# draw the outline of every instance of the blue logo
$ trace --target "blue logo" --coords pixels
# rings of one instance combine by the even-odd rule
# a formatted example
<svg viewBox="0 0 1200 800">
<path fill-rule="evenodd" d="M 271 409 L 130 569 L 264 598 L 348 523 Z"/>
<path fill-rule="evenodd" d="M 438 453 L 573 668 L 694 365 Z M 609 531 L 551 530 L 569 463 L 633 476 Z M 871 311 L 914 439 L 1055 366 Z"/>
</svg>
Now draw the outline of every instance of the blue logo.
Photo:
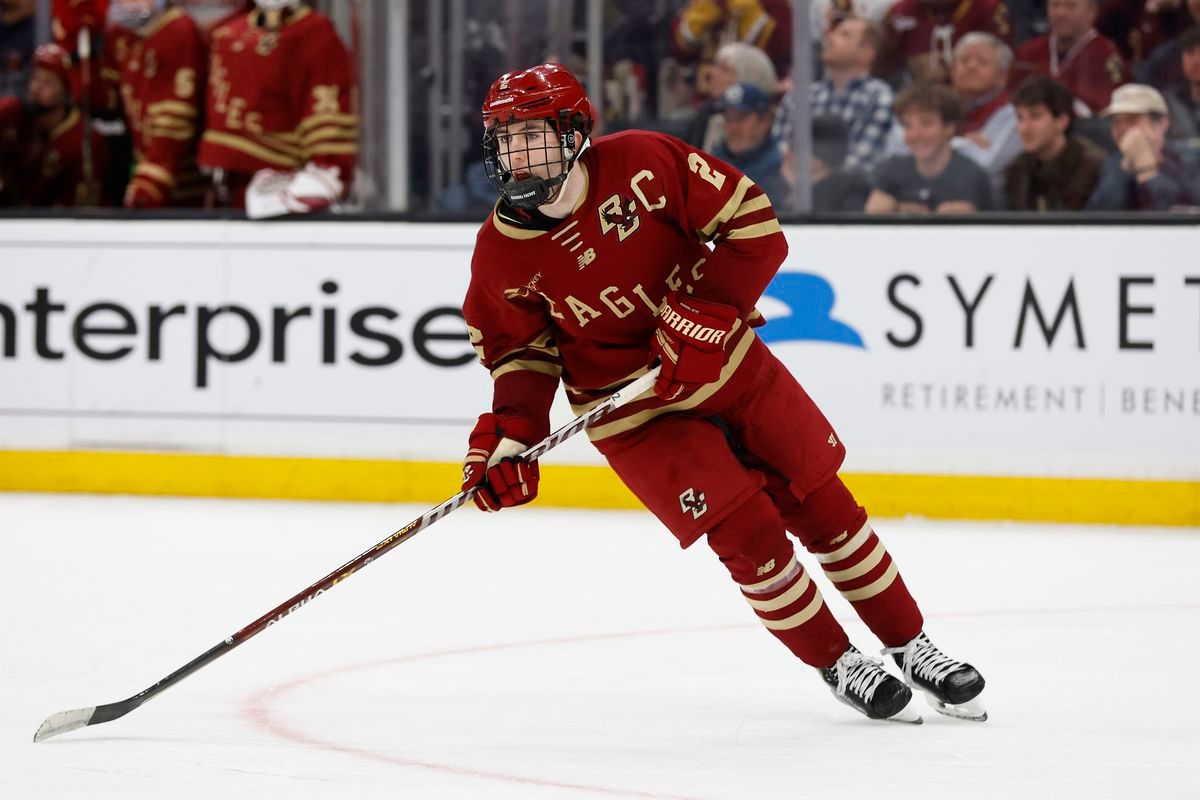
<svg viewBox="0 0 1200 800">
<path fill-rule="evenodd" d="M 831 314 L 836 298 L 833 288 L 824 278 L 810 273 L 792 272 L 779 272 L 767 287 L 764 294 L 785 304 L 791 311 L 790 315 L 770 319 L 757 333 L 765 343 L 792 341 L 819 341 L 843 344 L 866 349 L 860 334 L 850 325 L 834 319 Z"/>
</svg>

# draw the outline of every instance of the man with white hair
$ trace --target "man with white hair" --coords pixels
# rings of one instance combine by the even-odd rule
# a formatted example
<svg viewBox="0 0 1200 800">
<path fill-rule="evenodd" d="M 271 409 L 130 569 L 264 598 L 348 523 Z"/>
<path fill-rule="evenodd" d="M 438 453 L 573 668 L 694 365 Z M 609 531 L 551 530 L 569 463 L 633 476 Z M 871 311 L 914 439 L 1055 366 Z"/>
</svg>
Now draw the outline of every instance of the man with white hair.
<svg viewBox="0 0 1200 800">
<path fill-rule="evenodd" d="M 952 86 L 963 102 L 964 117 L 959 136 L 952 142 L 955 150 L 970 158 L 989 172 L 997 186 L 1003 186 L 1003 171 L 1023 149 L 1017 133 L 1017 117 L 1006 90 L 1009 68 L 1012 62 L 1012 51 L 1003 41 L 991 34 L 983 32 L 972 32 L 963 37 L 955 46 L 952 73 Z"/>
<path fill-rule="evenodd" d="M 717 51 L 707 85 L 708 96 L 698 109 L 696 118 L 686 138 L 691 143 L 710 152 L 723 138 L 722 116 L 718 107 L 725 92 L 732 86 L 743 83 L 750 84 L 773 98 L 779 93 L 779 82 L 774 66 L 765 52 L 757 46 L 743 42 L 731 42 L 724 45 Z"/>
<path fill-rule="evenodd" d="M 1111 105 L 1103 111 L 1103 116 L 1111 120 L 1113 138 L 1120 151 L 1110 156 L 1103 166 L 1099 182 L 1088 203 L 1088 210 L 1135 210 L 1164 211 L 1179 207 L 1200 207 L 1200 153 L 1195 148 L 1166 139 L 1170 121 L 1168 108 L 1162 95 L 1154 87 L 1138 84 L 1127 84 L 1114 91 Z"/>
</svg>

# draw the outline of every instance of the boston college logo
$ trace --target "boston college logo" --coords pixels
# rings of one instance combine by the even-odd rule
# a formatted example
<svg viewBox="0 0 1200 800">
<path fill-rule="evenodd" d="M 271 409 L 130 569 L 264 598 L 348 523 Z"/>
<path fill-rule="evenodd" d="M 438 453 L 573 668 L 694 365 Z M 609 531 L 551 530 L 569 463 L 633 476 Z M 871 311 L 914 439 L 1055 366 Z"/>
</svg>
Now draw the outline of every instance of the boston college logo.
<svg viewBox="0 0 1200 800">
<path fill-rule="evenodd" d="M 697 519 L 708 511 L 707 503 L 703 492 L 696 492 L 693 488 L 689 488 L 679 495 L 680 506 L 683 513 L 691 513 L 694 519 Z"/>
</svg>

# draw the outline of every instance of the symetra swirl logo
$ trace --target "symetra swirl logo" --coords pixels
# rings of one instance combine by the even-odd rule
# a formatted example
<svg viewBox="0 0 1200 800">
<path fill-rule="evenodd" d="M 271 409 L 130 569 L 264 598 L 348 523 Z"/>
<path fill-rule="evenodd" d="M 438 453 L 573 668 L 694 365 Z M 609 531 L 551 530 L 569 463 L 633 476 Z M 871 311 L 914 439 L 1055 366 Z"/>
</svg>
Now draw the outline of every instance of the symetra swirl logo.
<svg viewBox="0 0 1200 800">
<path fill-rule="evenodd" d="M 836 298 L 833 288 L 824 278 L 810 273 L 794 272 L 782 272 L 777 274 L 765 290 L 764 294 L 786 305 L 792 311 L 789 315 L 771 318 L 759 331 L 760 338 L 767 344 L 790 341 L 819 341 L 843 344 L 866 349 L 861 335 L 851 326 L 833 318 L 832 313 Z"/>
</svg>

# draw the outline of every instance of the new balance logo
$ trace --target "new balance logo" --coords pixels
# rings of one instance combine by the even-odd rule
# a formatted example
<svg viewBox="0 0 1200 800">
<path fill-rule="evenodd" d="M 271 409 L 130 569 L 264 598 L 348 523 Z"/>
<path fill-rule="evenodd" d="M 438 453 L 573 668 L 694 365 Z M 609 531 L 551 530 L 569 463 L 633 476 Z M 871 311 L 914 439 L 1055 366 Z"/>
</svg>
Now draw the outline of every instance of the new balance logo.
<svg viewBox="0 0 1200 800">
<path fill-rule="evenodd" d="M 585 252 L 578 257 L 578 269 L 581 270 L 596 260 L 596 254 L 593 248 L 588 248 Z"/>
<path fill-rule="evenodd" d="M 760 577 L 767 574 L 774 570 L 776 563 L 775 559 L 771 559 L 765 564 L 757 568 L 756 575 Z"/>
<path fill-rule="evenodd" d="M 694 519 L 697 519 L 708 511 L 704 492 L 696 492 L 693 488 L 689 488 L 679 495 L 680 506 L 683 513 L 691 513 Z"/>
</svg>

